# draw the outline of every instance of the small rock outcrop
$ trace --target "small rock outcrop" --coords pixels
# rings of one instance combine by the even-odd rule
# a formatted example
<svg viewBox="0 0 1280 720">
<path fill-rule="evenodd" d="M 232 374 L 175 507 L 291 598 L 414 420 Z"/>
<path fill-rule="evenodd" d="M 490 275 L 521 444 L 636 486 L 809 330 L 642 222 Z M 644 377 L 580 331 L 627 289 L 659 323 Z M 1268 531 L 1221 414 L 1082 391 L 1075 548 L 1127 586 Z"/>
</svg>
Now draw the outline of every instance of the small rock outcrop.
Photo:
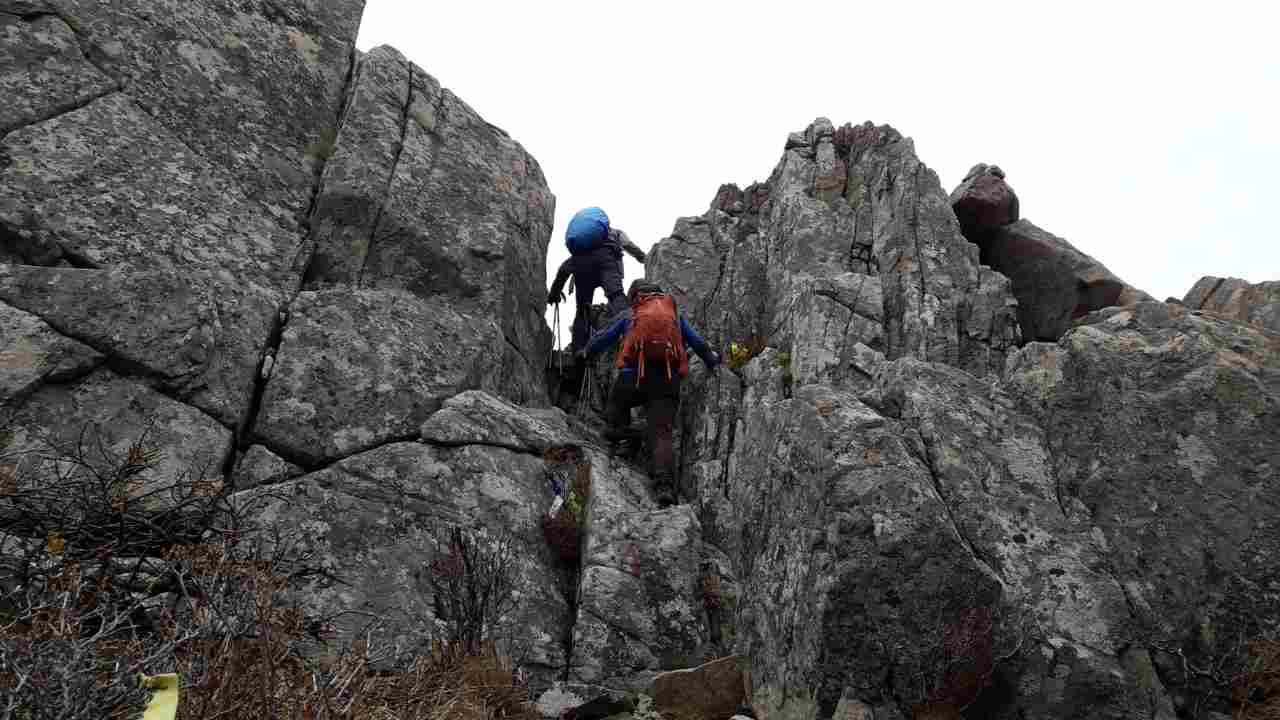
<svg viewBox="0 0 1280 720">
<path fill-rule="evenodd" d="M 1018 302 L 1018 319 L 1025 341 L 1056 341 L 1070 328 L 1073 321 L 1093 311 L 1112 306 L 1128 305 L 1152 298 L 1121 281 L 1098 261 L 1081 252 L 1064 239 L 1055 236 L 1020 218 L 1018 197 L 1006 181 L 1004 172 L 997 166 L 980 164 L 973 167 L 949 198 L 965 238 L 979 247 L 981 263 L 998 271 L 1012 282 L 1012 291 Z"/>
<path fill-rule="evenodd" d="M 1200 279 L 1180 302 L 1192 309 L 1211 312 L 1232 319 L 1249 323 L 1280 333 L 1280 281 L 1275 281 L 1252 284 L 1240 279 L 1207 276 Z"/>
<path fill-rule="evenodd" d="M 1152 298 L 1145 293 L 1126 284 L 1095 259 L 1081 252 L 1065 240 L 1043 230 L 1024 219 L 991 231 L 979 242 L 982 262 L 1008 276 L 1018 303 L 1018 318 L 1026 340 L 1054 342 L 1070 329 L 1075 321 L 1094 311 L 1113 306 L 1126 306 Z"/>
<path fill-rule="evenodd" d="M 972 167 L 961 183 L 951 194 L 949 200 L 960 224 L 962 233 L 968 238 L 983 234 L 1020 220 L 1019 200 L 1015 192 L 1005 181 L 1005 172 L 996 165 L 979 164 Z"/>
<path fill-rule="evenodd" d="M 912 141 L 890 127 L 867 124 L 837 128 L 821 118 L 803 132 L 790 136 L 785 154 L 768 181 L 742 190 L 723 188 L 705 215 L 679 219 L 670 238 L 656 245 L 646 266 L 649 275 L 666 283 L 698 326 L 723 339 L 762 338 L 779 347 L 797 343 L 798 375 L 835 378 L 848 376 L 865 348 L 892 358 L 911 356 L 966 368 L 980 375 L 999 372 L 1020 338 L 1009 281 L 979 263 L 978 249 L 964 239 L 935 174 L 916 158 Z"/>
</svg>

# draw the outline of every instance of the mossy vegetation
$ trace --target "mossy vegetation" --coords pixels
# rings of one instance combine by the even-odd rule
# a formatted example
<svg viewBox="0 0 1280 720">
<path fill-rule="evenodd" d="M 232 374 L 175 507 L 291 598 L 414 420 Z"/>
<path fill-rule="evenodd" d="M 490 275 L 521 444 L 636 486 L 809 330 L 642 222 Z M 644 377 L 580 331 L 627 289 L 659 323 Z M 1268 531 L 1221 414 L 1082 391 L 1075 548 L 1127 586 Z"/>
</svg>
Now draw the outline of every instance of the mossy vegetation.
<svg viewBox="0 0 1280 720">
<path fill-rule="evenodd" d="M 306 155 L 320 162 L 327 162 L 333 155 L 336 150 L 338 131 L 334 128 L 328 127 L 321 129 L 318 140 L 309 144 L 306 150 Z"/>
</svg>

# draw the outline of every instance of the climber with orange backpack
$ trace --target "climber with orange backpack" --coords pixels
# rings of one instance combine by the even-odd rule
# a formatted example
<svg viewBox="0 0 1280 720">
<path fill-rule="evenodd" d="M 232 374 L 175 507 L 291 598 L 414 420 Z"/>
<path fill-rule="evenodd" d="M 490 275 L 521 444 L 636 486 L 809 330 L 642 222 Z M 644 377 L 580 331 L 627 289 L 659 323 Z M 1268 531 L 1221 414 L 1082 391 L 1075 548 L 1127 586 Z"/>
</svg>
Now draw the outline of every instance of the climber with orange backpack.
<svg viewBox="0 0 1280 720">
<path fill-rule="evenodd" d="M 674 299 L 655 284 L 640 279 L 632 283 L 628 293 L 630 311 L 619 315 L 610 325 L 595 336 L 579 354 L 582 358 L 605 352 L 621 340 L 621 348 L 617 358 L 618 375 L 609 400 L 609 428 L 604 435 L 611 440 L 634 439 L 630 426 L 630 412 L 633 407 L 645 406 L 647 420 L 646 442 L 651 452 L 650 473 L 661 506 L 675 503 L 673 429 L 680 396 L 680 382 L 689 372 L 687 347 L 693 350 L 709 370 L 715 370 L 721 359 L 680 314 Z"/>
</svg>

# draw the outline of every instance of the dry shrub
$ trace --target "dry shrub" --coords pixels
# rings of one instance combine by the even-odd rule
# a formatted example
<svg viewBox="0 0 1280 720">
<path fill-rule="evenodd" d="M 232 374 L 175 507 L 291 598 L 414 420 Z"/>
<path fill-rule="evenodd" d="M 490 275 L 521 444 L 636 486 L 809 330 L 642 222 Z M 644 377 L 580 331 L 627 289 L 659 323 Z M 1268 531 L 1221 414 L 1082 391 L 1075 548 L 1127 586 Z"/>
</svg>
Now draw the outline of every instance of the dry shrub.
<svg viewBox="0 0 1280 720">
<path fill-rule="evenodd" d="M 1258 640 L 1249 644 L 1247 665 L 1232 687 L 1233 703 L 1236 709 L 1234 716 L 1237 720 L 1280 720 L 1280 640 Z"/>
<path fill-rule="evenodd" d="M 433 605 L 436 618 L 448 626 L 448 640 L 451 646 L 463 648 L 468 653 L 480 652 L 483 642 L 492 639 L 500 619 L 514 608 L 514 594 L 513 539 L 507 534 L 491 535 L 482 528 L 466 529 L 455 527 L 443 532 L 438 542 L 441 551 L 427 569 L 426 578 L 433 596 Z"/>
<path fill-rule="evenodd" d="M 923 701 L 913 706 L 913 717 L 917 720 L 943 720 L 960 717 L 961 711 L 974 702 L 991 681 L 995 665 L 995 612 L 991 607 L 980 605 L 963 609 L 955 618 L 943 627 L 941 649 L 934 675 L 938 680 Z"/>
<path fill-rule="evenodd" d="M 143 436 L 110 464 L 84 454 L 85 443 L 14 464 L 0 456 L 0 463 L 20 468 L 15 492 L 0 497 L 0 688 L 0 718 L 82 720 L 136 717 L 151 693 L 138 685 L 137 676 L 176 672 L 181 680 L 178 719 L 191 720 L 222 718 L 485 720 L 523 715 L 528 691 L 489 643 L 452 642 L 429 649 L 375 643 L 385 621 L 372 615 L 352 640 L 335 641 L 332 617 L 313 617 L 293 602 L 304 580 L 326 571 L 278 529 L 255 526 L 253 500 L 231 500 L 228 489 L 200 472 L 165 489 L 165 503 L 147 503 L 121 488 L 123 482 L 145 477 L 160 459 Z M 258 502 L 273 499 L 269 492 L 256 496 Z"/>
</svg>

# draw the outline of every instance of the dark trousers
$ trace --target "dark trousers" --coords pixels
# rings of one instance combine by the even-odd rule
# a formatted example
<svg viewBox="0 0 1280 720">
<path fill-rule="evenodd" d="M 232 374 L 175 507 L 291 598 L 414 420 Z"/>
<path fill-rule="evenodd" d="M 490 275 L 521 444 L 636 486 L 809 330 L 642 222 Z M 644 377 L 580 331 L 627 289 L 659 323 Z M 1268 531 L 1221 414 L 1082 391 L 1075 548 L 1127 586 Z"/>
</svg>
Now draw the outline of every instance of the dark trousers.
<svg viewBox="0 0 1280 720">
<path fill-rule="evenodd" d="M 609 423 L 616 431 L 630 427 L 630 412 L 632 408 L 643 406 L 646 410 L 647 425 L 645 435 L 646 443 L 651 450 L 650 475 L 660 483 L 673 484 L 675 467 L 673 443 L 673 433 L 680 394 L 680 376 L 675 374 L 668 380 L 665 367 L 646 367 L 645 376 L 637 386 L 635 373 L 619 373 L 611 394 L 609 408 Z"/>
<path fill-rule="evenodd" d="M 572 327 L 572 340 L 575 351 L 585 347 L 593 331 L 591 323 L 591 301 L 595 288 L 591 287 L 585 290 L 579 287 L 574 290 L 577 303 L 575 316 Z M 619 313 L 627 309 L 626 297 L 619 292 L 607 298 L 608 306 L 607 315 L 610 320 Z"/>
</svg>

